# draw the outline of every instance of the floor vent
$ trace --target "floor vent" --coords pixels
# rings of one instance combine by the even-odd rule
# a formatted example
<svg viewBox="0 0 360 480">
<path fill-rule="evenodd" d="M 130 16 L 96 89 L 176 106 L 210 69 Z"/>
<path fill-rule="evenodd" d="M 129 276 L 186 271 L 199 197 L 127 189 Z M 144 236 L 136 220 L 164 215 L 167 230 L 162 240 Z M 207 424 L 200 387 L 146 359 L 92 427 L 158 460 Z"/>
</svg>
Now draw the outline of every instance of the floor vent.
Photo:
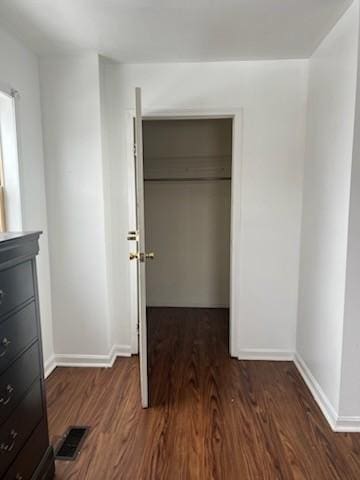
<svg viewBox="0 0 360 480">
<path fill-rule="evenodd" d="M 80 452 L 80 449 L 83 444 L 88 433 L 90 427 L 82 426 L 70 426 L 63 436 L 63 437 L 56 449 L 55 454 L 55 459 L 58 460 L 72 461 L 76 459 Z"/>
</svg>

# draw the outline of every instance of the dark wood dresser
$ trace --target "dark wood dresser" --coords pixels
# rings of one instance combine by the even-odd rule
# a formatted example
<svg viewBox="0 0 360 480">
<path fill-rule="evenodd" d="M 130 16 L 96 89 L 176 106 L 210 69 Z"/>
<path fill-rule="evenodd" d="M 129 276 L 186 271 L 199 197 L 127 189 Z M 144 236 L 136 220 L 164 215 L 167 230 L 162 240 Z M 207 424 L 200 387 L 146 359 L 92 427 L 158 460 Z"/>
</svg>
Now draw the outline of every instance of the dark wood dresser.
<svg viewBox="0 0 360 480">
<path fill-rule="evenodd" d="M 35 258 L 39 250 L 39 232 L 32 233 L 0 234 L 0 479 L 13 480 L 48 480 L 54 477 L 54 461 L 53 450 L 49 443 L 46 404 L 44 385 L 44 373 L 42 351 L 36 266 Z"/>
</svg>

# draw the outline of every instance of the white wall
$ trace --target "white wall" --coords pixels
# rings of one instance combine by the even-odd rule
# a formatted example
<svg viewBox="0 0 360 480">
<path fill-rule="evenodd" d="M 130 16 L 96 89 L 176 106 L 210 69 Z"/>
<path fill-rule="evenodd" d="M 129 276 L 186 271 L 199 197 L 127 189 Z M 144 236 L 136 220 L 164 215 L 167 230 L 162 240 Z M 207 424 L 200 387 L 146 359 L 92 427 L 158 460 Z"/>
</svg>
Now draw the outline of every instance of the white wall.
<svg viewBox="0 0 360 480">
<path fill-rule="evenodd" d="M 356 111 L 354 133 L 354 144 L 351 177 L 351 187 L 349 217 L 348 244 L 345 299 L 343 345 L 342 344 L 343 355 L 339 411 L 340 421 L 348 424 L 355 420 L 359 432 L 360 414 L 360 378 L 357 367 L 360 361 L 360 324 L 359 320 L 360 304 L 360 216 L 359 212 L 360 204 L 360 87 L 359 83 L 360 75 L 360 64 L 358 60 L 358 80 L 356 96 Z M 357 9 L 354 8 L 354 16 Z"/>
<path fill-rule="evenodd" d="M 47 197 L 49 222 L 55 351 L 57 355 L 65 355 L 76 358 L 81 355 L 107 356 L 110 349 L 110 307 L 105 236 L 104 187 L 102 156 L 99 61 L 99 57 L 93 53 L 80 56 L 45 57 L 40 61 L 44 141 L 46 164 Z"/>
<path fill-rule="evenodd" d="M 301 262 L 299 293 L 299 312 L 297 334 L 297 352 L 329 402 L 334 412 L 338 412 L 339 404 L 344 305 L 349 203 L 354 123 L 358 34 L 358 4 L 356 1 L 323 42 L 310 60 L 308 113 L 307 114 L 307 143 L 305 160 L 303 215 L 302 221 Z"/>
<path fill-rule="evenodd" d="M 111 345 L 114 332 L 116 317 L 119 313 L 116 314 L 114 303 L 114 277 L 113 273 L 114 263 L 114 258 L 112 244 L 111 240 L 112 236 L 112 222 L 111 213 L 112 209 L 111 200 L 112 196 L 110 163 L 112 152 L 111 148 L 112 114 L 111 90 L 106 83 L 106 79 L 103 74 L 103 62 L 106 60 L 99 56 L 99 84 L 100 106 L 101 145 L 101 155 L 103 184 L 101 186 L 103 190 L 104 202 L 105 253 L 106 259 L 107 290 L 109 321 L 109 341 Z M 92 74 L 97 76 L 96 69 Z"/>
<path fill-rule="evenodd" d="M 129 245 L 127 241 L 128 231 L 135 229 L 137 225 L 130 225 L 129 220 L 131 216 L 129 209 L 129 183 L 132 179 L 127 160 L 125 144 L 122 140 L 126 135 L 126 124 L 122 116 L 119 116 L 120 100 L 118 93 L 117 72 L 118 64 L 110 61 L 104 57 L 100 57 L 100 85 L 102 120 L 104 179 L 106 183 L 105 193 L 106 217 L 106 248 L 109 255 L 108 259 L 109 291 L 111 302 L 111 338 L 112 344 L 117 345 L 120 351 L 126 353 L 137 351 L 137 332 L 133 336 L 130 328 L 131 318 L 137 317 L 137 306 L 133 311 L 131 306 L 129 285 L 130 279 L 130 269 L 134 269 L 136 275 L 136 262 L 129 263 Z"/>
<path fill-rule="evenodd" d="M 295 347 L 301 204 L 302 168 L 306 101 L 307 61 L 294 61 L 200 63 L 182 64 L 110 65 L 104 74 L 112 79 L 116 76 L 117 87 L 114 97 L 118 111 L 117 150 L 124 157 L 127 146 L 126 125 L 127 111 L 134 106 L 134 86 L 142 86 L 144 114 L 150 114 L 157 111 L 215 109 L 230 110 L 243 108 L 244 116 L 241 173 L 242 177 L 241 206 L 241 219 L 236 228 L 240 228 L 240 243 L 236 247 L 240 253 L 242 268 L 237 272 L 239 285 L 238 298 L 241 309 L 238 321 L 238 355 L 249 355 L 254 350 L 276 355 L 294 351 Z M 118 198 L 113 203 L 113 224 L 118 223 L 117 230 L 121 229 L 116 207 L 122 208 L 120 195 L 128 189 L 128 180 L 124 173 L 124 161 L 114 157 L 111 171 Z M 114 233 L 114 245 L 119 255 L 125 255 L 128 249 L 125 238 Z M 130 318 L 123 318 L 121 343 L 131 343 Z M 124 283 L 123 288 L 128 292 L 128 286 Z M 119 270 L 117 274 L 121 276 L 125 273 Z"/>
<path fill-rule="evenodd" d="M 230 224 L 231 186 L 229 181 L 211 181 L 153 182 L 146 182 L 145 191 L 146 246 L 148 251 L 155 251 L 155 261 L 147 263 L 146 274 L 147 306 L 194 307 L 229 307 L 230 255 Z"/>
<path fill-rule="evenodd" d="M 40 254 L 38 258 L 38 271 L 41 318 L 44 359 L 46 363 L 53 355 L 53 338 L 48 243 L 47 212 L 45 196 L 44 166 L 41 121 L 38 63 L 37 57 L 16 40 L 0 29 L 0 84 L 7 85 L 19 91 L 20 97 L 17 101 L 17 124 L 19 159 L 19 167 L 21 190 L 22 226 L 23 230 L 40 230 L 44 232 L 40 240 Z"/>
</svg>

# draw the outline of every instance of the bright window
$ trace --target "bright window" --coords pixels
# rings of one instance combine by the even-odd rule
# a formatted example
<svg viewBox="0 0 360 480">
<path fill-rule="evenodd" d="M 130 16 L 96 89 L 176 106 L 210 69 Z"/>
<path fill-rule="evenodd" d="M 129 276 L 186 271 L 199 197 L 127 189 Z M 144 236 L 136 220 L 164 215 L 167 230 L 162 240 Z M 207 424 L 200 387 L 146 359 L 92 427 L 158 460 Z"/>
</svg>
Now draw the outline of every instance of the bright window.
<svg viewBox="0 0 360 480">
<path fill-rule="evenodd" d="M 20 107 L 21 98 L 14 99 L 13 90 L 3 90 L 0 86 L 0 231 L 9 231 L 14 232 L 22 230 L 22 215 L 20 189 L 19 160 L 18 157 L 18 143 L 16 114 L 19 106 Z"/>
<path fill-rule="evenodd" d="M 0 232 L 4 232 L 7 230 L 6 227 L 6 219 L 5 198 L 5 185 L 4 178 L 3 157 L 2 148 L 1 135 L 1 131 L 0 134 Z"/>
</svg>

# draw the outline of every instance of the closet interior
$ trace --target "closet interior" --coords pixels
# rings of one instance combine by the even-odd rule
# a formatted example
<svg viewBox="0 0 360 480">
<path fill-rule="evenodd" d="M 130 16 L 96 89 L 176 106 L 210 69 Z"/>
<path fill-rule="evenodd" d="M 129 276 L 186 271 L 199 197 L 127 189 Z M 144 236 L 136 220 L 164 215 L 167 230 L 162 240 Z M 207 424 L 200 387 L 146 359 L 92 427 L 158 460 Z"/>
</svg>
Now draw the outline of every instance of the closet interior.
<svg viewBox="0 0 360 480">
<path fill-rule="evenodd" d="M 147 306 L 152 307 L 176 307 L 229 308 L 230 259 L 231 180 L 232 162 L 232 118 L 197 118 L 195 119 L 149 119 L 143 121 L 144 159 L 145 228 L 147 249 L 156 253 L 155 261 L 147 263 Z"/>
</svg>

